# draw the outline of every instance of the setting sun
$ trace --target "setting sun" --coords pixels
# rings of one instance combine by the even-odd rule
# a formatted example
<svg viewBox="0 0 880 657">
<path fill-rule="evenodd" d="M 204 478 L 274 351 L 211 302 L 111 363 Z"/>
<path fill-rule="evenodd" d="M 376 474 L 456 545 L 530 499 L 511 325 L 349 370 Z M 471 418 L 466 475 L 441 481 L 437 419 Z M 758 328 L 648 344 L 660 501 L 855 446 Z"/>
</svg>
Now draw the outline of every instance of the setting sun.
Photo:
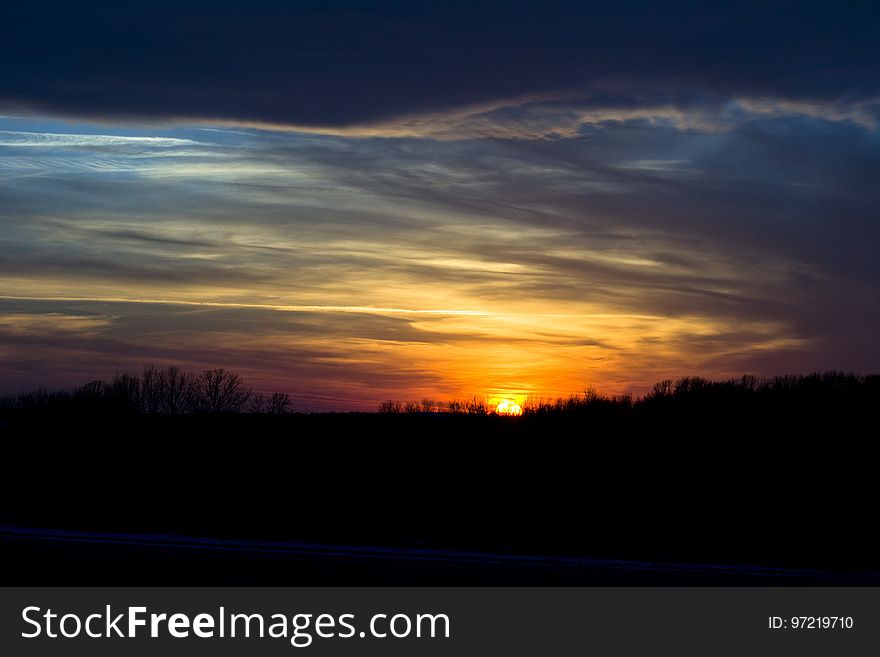
<svg viewBox="0 0 880 657">
<path fill-rule="evenodd" d="M 499 402 L 496 407 L 495 412 L 500 415 L 504 415 L 517 416 L 522 415 L 522 409 L 520 405 L 511 400 L 504 399 Z"/>
</svg>

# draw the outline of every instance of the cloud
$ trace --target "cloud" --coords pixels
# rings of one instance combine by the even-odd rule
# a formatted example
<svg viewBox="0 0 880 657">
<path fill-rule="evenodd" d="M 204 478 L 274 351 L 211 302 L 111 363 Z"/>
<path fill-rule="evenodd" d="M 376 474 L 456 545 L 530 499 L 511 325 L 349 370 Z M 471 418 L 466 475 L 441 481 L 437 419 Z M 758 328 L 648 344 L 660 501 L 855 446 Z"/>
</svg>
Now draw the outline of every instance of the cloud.
<svg viewBox="0 0 880 657">
<path fill-rule="evenodd" d="M 627 3 L 556 1 L 537 5 L 531 2 L 429 3 L 326 1 L 283 5 L 270 0 L 125 4 L 93 0 L 77 3 L 18 3 L 8 9 L 0 31 L 0 56 L 6 64 L 0 73 L 0 104 L 10 111 L 118 122 L 227 122 L 236 124 L 364 131 L 375 125 L 411 134 L 425 134 L 427 116 L 458 117 L 467 125 L 515 101 L 621 94 L 676 122 L 682 106 L 655 102 L 658 95 L 686 96 L 691 106 L 707 98 L 709 106 L 744 99 L 770 98 L 775 107 L 868 102 L 880 92 L 877 6 L 857 1 L 834 7 L 805 3 L 740 2 L 726 5 L 648 0 Z M 533 116 L 531 108 L 518 119 L 526 131 L 545 135 L 544 116 Z M 555 118 L 564 125 L 583 120 L 560 109 Z M 639 114 L 639 106 L 618 112 Z"/>
<path fill-rule="evenodd" d="M 242 373 L 260 391 L 280 389 L 292 392 L 300 409 L 354 408 L 371 409 L 381 399 L 395 397 L 514 394 L 560 395 L 559 366 L 574 355 L 599 368 L 616 367 L 634 356 L 626 346 L 636 332 L 654 337 L 640 346 L 641 359 L 668 349 L 668 336 L 684 333 L 696 344 L 714 331 L 695 318 L 658 323 L 656 317 L 604 315 L 554 318 L 552 333 L 540 329 L 548 325 L 532 314 L 497 316 L 386 312 L 381 309 L 342 311 L 223 306 L 85 299 L 0 299 L 0 353 L 8 378 L 3 383 L 7 390 L 44 384 L 75 386 L 92 377 L 108 378 L 120 370 L 136 371 L 144 362 L 173 363 L 195 370 L 217 366 L 230 367 Z M 754 344 L 756 328 L 777 347 L 782 343 L 772 326 L 754 327 L 714 339 L 728 345 Z M 584 338 L 585 327 L 604 336 L 612 325 L 618 335 L 601 340 Z M 624 381 L 606 384 L 627 387 Z M 714 353 L 717 343 L 706 348 Z"/>
<path fill-rule="evenodd" d="M 834 368 L 868 371 L 880 367 L 877 251 L 880 241 L 874 210 L 880 203 L 873 173 L 880 168 L 878 133 L 847 117 L 767 110 L 730 112 L 724 129 L 684 129 L 670 120 L 603 120 L 566 139 L 363 138 L 283 132 L 192 128 L 126 129 L 7 118 L 0 127 L 10 132 L 72 135 L 40 148 L 1 146 L 0 276 L 7 299 L 0 304 L 2 388 L 73 384 L 156 360 L 191 367 L 227 366 L 237 368 L 262 390 L 286 389 L 312 408 L 367 408 L 383 397 L 443 397 L 474 394 L 564 395 L 592 384 L 608 392 L 643 391 L 656 379 L 687 374 L 715 375 Z M 115 141 L 132 135 L 199 143 L 167 146 L 162 141 Z"/>
<path fill-rule="evenodd" d="M 503 101 L 492 105 L 458 109 L 445 112 L 403 116 L 379 122 L 350 126 L 265 125 L 253 121 L 253 127 L 346 137 L 425 138 L 444 140 L 501 139 L 553 139 L 582 137 L 585 129 L 614 123 L 639 122 L 670 125 L 678 130 L 710 133 L 731 131 L 752 118 L 800 116 L 831 122 L 849 122 L 872 131 L 877 129 L 880 112 L 880 99 L 854 101 L 792 100 L 771 97 L 718 100 L 675 98 L 599 97 L 530 99 Z"/>
<path fill-rule="evenodd" d="M 199 142 L 187 139 L 162 137 L 129 136 L 109 135 L 75 134 L 64 133 L 60 134 L 16 131 L 10 130 L 0 130 L 0 146 L 20 148 L 34 147 L 55 148 L 79 148 L 92 149 L 106 147 L 144 146 L 150 148 L 164 148 L 199 145 Z"/>
</svg>

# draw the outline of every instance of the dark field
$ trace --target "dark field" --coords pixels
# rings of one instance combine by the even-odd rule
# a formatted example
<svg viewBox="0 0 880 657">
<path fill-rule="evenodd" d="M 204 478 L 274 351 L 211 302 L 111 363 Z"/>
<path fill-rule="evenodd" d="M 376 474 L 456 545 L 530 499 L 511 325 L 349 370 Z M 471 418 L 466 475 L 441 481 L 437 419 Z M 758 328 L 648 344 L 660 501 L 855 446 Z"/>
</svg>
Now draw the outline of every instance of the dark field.
<svg viewBox="0 0 880 657">
<path fill-rule="evenodd" d="M 7 409 L 1 417 L 5 498 L 0 525 L 127 534 L 115 540 L 0 535 L 6 583 L 150 584 L 401 583 L 755 583 L 874 583 L 880 582 L 880 540 L 877 536 L 877 383 L 871 378 L 848 387 L 825 384 L 771 396 L 689 392 L 623 410 L 613 405 L 560 409 L 516 418 L 446 414 L 183 415 L 179 416 Z M 248 540 L 252 543 L 215 550 L 170 539 L 161 547 L 131 537 L 156 534 Z M 368 546 L 384 551 L 366 555 L 314 546 Z"/>
</svg>

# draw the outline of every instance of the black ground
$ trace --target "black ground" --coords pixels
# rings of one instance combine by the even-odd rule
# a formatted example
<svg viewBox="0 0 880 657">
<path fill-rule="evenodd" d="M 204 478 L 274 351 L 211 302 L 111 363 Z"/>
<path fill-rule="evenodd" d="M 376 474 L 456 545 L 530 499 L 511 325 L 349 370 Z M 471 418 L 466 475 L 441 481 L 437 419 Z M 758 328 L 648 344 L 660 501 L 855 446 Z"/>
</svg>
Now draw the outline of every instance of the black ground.
<svg viewBox="0 0 880 657">
<path fill-rule="evenodd" d="M 555 555 L 601 561 L 543 568 L 514 560 L 493 566 L 483 563 L 413 563 L 392 554 L 379 559 L 261 553 L 259 548 L 209 555 L 201 548 L 90 543 L 0 536 L 7 583 L 316 583 L 750 583 L 768 573 L 759 570 L 663 571 L 663 564 L 755 565 L 776 570 L 779 583 L 876 583 L 880 567 L 880 541 L 875 530 L 877 503 L 876 390 L 855 396 L 809 398 L 802 394 L 774 404 L 670 403 L 649 412 L 561 413 L 515 418 L 490 416 L 345 414 L 268 416 L 186 417 L 6 411 L 1 424 L 6 495 L 0 524 L 11 527 L 61 528 L 93 533 L 167 534 L 317 545 L 391 547 L 546 557 Z M 620 560 L 648 565 L 608 569 L 604 560 Z"/>
</svg>

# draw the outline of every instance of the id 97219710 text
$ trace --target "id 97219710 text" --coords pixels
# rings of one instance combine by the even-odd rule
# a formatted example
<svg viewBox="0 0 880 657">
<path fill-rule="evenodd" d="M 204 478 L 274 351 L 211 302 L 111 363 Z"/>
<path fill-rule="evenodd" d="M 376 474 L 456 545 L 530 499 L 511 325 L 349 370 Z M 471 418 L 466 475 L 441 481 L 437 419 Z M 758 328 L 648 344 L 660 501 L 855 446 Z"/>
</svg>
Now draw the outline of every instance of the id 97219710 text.
<svg viewBox="0 0 880 657">
<path fill-rule="evenodd" d="M 772 616 L 768 616 L 768 628 L 772 630 L 852 630 L 854 626 L 854 621 L 852 616 L 792 616 L 788 617 Z"/>
</svg>

